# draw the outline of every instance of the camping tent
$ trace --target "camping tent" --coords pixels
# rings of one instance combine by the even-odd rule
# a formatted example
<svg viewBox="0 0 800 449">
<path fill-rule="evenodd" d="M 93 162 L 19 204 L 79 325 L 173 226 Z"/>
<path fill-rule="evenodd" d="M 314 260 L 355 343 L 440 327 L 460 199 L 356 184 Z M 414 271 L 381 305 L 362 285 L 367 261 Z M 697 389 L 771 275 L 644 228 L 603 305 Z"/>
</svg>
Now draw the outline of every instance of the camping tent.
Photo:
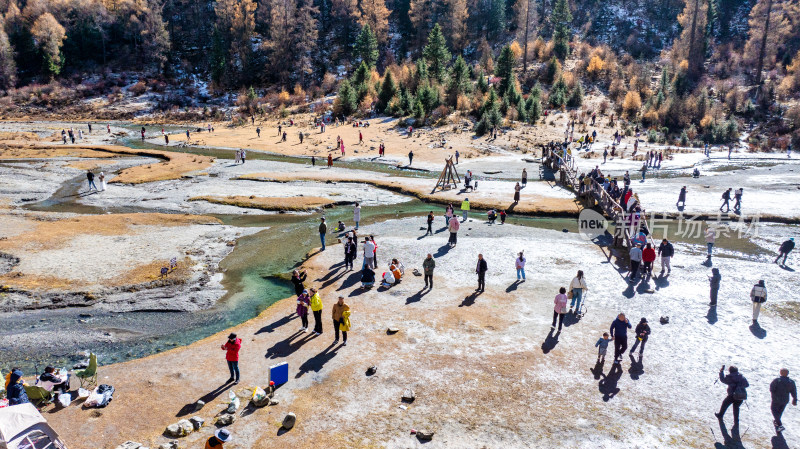
<svg viewBox="0 0 800 449">
<path fill-rule="evenodd" d="M 66 445 L 60 440 L 56 432 L 49 426 L 44 418 L 32 404 L 27 403 L 8 407 L 0 408 L 0 449 L 66 449 Z"/>
</svg>

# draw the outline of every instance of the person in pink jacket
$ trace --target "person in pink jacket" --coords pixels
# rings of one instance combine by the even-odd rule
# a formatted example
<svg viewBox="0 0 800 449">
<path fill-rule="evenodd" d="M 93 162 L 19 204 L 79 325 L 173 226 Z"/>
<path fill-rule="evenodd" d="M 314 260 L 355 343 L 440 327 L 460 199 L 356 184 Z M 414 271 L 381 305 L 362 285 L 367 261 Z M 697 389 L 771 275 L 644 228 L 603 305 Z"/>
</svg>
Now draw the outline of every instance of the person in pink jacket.
<svg viewBox="0 0 800 449">
<path fill-rule="evenodd" d="M 242 339 L 237 338 L 236 333 L 232 333 L 228 336 L 228 340 L 223 346 L 222 344 L 221 349 L 226 351 L 226 359 L 230 373 L 230 377 L 226 383 L 234 382 L 234 384 L 238 384 L 240 379 L 239 366 L 238 368 L 239 356 L 239 352 L 241 348 Z"/>
<path fill-rule="evenodd" d="M 559 294 L 555 296 L 554 303 L 554 308 L 553 321 L 551 329 L 556 329 L 556 323 L 558 320 L 558 332 L 560 332 L 562 328 L 564 316 L 566 312 L 568 299 L 566 293 L 566 288 L 562 287 L 559 290 Z"/>
</svg>

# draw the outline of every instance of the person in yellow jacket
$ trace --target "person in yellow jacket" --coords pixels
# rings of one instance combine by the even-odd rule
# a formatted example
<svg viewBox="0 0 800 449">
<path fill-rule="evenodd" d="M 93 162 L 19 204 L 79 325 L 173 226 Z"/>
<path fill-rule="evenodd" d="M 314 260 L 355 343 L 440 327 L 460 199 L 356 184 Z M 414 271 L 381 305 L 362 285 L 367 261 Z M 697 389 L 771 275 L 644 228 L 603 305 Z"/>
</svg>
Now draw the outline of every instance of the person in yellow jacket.
<svg viewBox="0 0 800 449">
<path fill-rule="evenodd" d="M 464 198 L 466 199 L 461 203 L 461 209 L 463 218 L 462 222 L 465 222 L 467 219 L 468 213 L 470 210 L 470 203 L 468 198 Z"/>
<path fill-rule="evenodd" d="M 350 314 L 350 308 L 344 301 L 344 297 L 340 296 L 339 295 L 337 303 L 332 306 L 332 317 L 334 325 L 335 335 L 334 344 L 338 343 L 340 330 L 342 331 L 343 345 L 347 346 L 347 333 L 350 328 L 350 322 L 349 318 Z"/>
<path fill-rule="evenodd" d="M 310 301 L 310 307 L 314 317 L 315 322 L 314 333 L 315 336 L 321 335 L 323 331 L 322 324 L 322 314 L 323 304 L 319 295 L 315 287 L 310 289 L 311 296 Z"/>
</svg>

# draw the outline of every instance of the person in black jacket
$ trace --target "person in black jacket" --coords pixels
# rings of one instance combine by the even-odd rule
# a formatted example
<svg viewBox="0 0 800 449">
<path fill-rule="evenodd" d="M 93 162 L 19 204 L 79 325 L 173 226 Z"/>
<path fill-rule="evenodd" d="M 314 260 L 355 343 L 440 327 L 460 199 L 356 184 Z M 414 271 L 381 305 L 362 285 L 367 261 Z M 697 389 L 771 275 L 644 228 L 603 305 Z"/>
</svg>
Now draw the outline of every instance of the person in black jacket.
<svg viewBox="0 0 800 449">
<path fill-rule="evenodd" d="M 717 305 L 718 293 L 720 286 L 721 280 L 721 276 L 717 268 L 712 268 L 712 275 L 709 279 L 710 283 L 710 305 L 715 306 Z"/>
<path fill-rule="evenodd" d="M 789 371 L 784 368 L 780 370 L 780 376 L 772 381 L 770 385 L 771 399 L 771 409 L 774 419 L 774 423 L 777 432 L 782 432 L 784 428 L 781 421 L 781 417 L 786 406 L 789 402 L 791 396 L 793 406 L 797 406 L 797 391 L 795 382 L 788 377 Z"/>
<path fill-rule="evenodd" d="M 433 235 L 432 226 L 432 225 L 434 221 L 434 216 L 433 211 L 430 211 L 428 216 L 427 217 L 427 229 L 426 236 L 429 235 Z"/>
<path fill-rule="evenodd" d="M 487 264 L 481 253 L 478 256 L 478 262 L 476 268 L 476 272 L 478 276 L 478 287 L 475 291 L 483 292 L 485 289 L 485 274 L 488 269 Z"/>
<path fill-rule="evenodd" d="M 629 353 L 632 356 L 636 348 L 641 344 L 639 351 L 640 356 L 642 355 L 645 345 L 651 332 L 647 319 L 643 317 L 640 322 L 635 329 L 636 340 Z"/>
<path fill-rule="evenodd" d="M 730 366 L 728 375 L 724 375 L 724 369 L 724 364 L 719 372 L 719 379 L 722 383 L 727 385 L 727 395 L 721 404 L 720 411 L 714 415 L 719 419 L 722 420 L 729 406 L 733 404 L 734 426 L 738 426 L 739 420 L 739 410 L 742 403 L 746 398 L 746 389 L 749 385 L 747 379 L 739 373 L 738 368 L 734 366 Z"/>
<path fill-rule="evenodd" d="M 322 248 L 321 246 L 321 251 L 324 251 L 326 248 L 326 240 L 327 226 L 326 221 L 324 217 L 322 217 L 318 229 L 320 237 Z"/>
<path fill-rule="evenodd" d="M 345 269 L 353 270 L 353 262 L 357 255 L 357 247 L 354 242 L 352 237 L 348 237 L 347 241 L 344 246 L 345 265 Z"/>
<path fill-rule="evenodd" d="M 664 273 L 665 266 L 668 274 L 671 272 L 671 267 L 670 263 L 671 259 L 674 255 L 674 247 L 668 239 L 664 238 L 658 248 L 658 253 L 661 258 L 661 273 Z"/>
<path fill-rule="evenodd" d="M 779 249 L 779 256 L 775 259 L 774 263 L 778 263 L 778 261 L 782 256 L 784 261 L 780 264 L 786 266 L 786 260 L 790 252 L 794 249 L 795 245 L 794 238 L 790 238 L 790 239 L 782 243 Z"/>
<path fill-rule="evenodd" d="M 614 341 L 615 349 L 615 354 L 614 363 L 617 364 L 621 363 L 622 356 L 627 349 L 627 329 L 633 327 L 623 313 L 620 313 L 616 319 L 612 323 L 610 327 L 610 335 Z"/>
<path fill-rule="evenodd" d="M 304 283 L 307 277 L 305 270 L 302 271 L 294 270 L 291 280 L 294 286 L 295 290 L 296 296 L 300 296 L 305 288 Z"/>
</svg>

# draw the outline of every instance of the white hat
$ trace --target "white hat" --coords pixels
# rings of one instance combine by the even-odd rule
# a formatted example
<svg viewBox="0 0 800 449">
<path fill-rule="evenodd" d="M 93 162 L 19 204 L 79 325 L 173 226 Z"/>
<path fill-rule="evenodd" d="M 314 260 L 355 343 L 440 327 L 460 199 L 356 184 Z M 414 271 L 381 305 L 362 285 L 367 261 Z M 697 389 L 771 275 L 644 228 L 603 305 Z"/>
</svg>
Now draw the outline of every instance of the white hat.
<svg viewBox="0 0 800 449">
<path fill-rule="evenodd" d="M 215 437 L 221 441 L 222 442 L 226 442 L 230 440 L 231 436 L 230 432 L 226 429 L 218 429 L 215 433 Z"/>
</svg>

